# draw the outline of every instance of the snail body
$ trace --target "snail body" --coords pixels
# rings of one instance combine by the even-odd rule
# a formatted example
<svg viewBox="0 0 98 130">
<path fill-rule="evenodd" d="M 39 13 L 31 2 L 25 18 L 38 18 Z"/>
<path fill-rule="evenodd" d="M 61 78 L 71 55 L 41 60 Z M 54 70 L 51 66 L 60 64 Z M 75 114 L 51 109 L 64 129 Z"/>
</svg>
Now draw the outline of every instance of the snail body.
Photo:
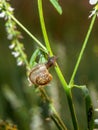
<svg viewBox="0 0 98 130">
<path fill-rule="evenodd" d="M 40 63 L 33 67 L 29 74 L 29 81 L 33 84 L 39 86 L 44 86 L 48 84 L 52 79 L 52 75 L 49 73 L 48 69 L 53 65 L 55 65 L 56 57 L 52 56 L 54 57 L 50 57 L 48 60 L 48 62 L 44 63 Z"/>
<path fill-rule="evenodd" d="M 42 85 L 42 86 L 46 85 L 52 80 L 52 76 L 49 72 L 48 69 L 47 69 L 45 64 L 39 64 L 35 66 L 31 71 L 29 75 L 29 78 L 31 82 L 35 85 Z"/>
</svg>

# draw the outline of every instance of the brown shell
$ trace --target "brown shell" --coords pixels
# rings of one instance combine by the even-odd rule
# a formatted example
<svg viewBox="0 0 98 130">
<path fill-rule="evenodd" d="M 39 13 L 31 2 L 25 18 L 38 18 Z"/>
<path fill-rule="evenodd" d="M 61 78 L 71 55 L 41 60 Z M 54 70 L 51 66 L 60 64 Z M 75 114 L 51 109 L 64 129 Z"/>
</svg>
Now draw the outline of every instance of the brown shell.
<svg viewBox="0 0 98 130">
<path fill-rule="evenodd" d="M 52 80 L 52 76 L 49 72 L 45 65 L 46 64 L 38 64 L 38 65 L 34 67 L 31 71 L 29 75 L 29 79 L 33 84 L 38 85 L 46 85 Z"/>
</svg>

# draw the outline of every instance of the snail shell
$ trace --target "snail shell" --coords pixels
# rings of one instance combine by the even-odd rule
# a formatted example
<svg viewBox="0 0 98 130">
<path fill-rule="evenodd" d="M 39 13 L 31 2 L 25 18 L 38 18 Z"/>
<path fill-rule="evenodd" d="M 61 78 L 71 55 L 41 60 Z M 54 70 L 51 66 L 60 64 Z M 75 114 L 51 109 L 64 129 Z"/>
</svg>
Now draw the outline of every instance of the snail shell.
<svg viewBox="0 0 98 130">
<path fill-rule="evenodd" d="M 37 86 L 42 85 L 43 86 L 48 84 L 52 79 L 52 76 L 49 72 L 45 64 L 39 64 L 35 66 L 31 71 L 29 75 L 29 79 L 31 82 L 32 83 L 35 85 L 39 85 Z"/>
</svg>

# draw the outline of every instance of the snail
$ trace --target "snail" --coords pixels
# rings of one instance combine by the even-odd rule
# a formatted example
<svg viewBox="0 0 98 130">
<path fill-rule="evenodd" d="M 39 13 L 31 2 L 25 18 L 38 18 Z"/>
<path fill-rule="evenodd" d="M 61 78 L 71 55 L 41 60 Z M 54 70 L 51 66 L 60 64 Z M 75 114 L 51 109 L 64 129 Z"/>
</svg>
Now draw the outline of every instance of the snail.
<svg viewBox="0 0 98 130">
<path fill-rule="evenodd" d="M 52 75 L 50 74 L 48 69 L 52 66 L 55 65 L 56 61 L 56 57 L 54 55 L 52 58 L 51 56 L 48 60 L 48 62 L 44 63 L 40 63 L 33 67 L 30 73 L 29 74 L 29 79 L 32 84 L 39 86 L 44 86 L 48 84 L 48 82 L 49 84 L 52 79 Z"/>
</svg>

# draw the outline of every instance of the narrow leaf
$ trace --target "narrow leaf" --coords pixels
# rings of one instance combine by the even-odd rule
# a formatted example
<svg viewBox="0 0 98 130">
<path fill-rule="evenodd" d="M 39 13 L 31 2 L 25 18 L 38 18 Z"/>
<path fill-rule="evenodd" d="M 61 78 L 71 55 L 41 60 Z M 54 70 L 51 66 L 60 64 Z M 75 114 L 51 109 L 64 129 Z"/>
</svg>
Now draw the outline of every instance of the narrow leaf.
<svg viewBox="0 0 98 130">
<path fill-rule="evenodd" d="M 94 112 L 92 103 L 90 95 L 88 90 L 86 86 L 84 85 L 85 86 L 81 86 L 75 85 L 77 86 L 73 86 L 81 90 L 83 94 L 83 97 L 85 101 L 86 113 L 88 126 L 88 130 L 93 130 L 94 124 Z"/>
<path fill-rule="evenodd" d="M 62 14 L 62 9 L 59 3 L 58 4 L 58 0 L 50 0 L 51 3 L 60 15 Z"/>
</svg>

